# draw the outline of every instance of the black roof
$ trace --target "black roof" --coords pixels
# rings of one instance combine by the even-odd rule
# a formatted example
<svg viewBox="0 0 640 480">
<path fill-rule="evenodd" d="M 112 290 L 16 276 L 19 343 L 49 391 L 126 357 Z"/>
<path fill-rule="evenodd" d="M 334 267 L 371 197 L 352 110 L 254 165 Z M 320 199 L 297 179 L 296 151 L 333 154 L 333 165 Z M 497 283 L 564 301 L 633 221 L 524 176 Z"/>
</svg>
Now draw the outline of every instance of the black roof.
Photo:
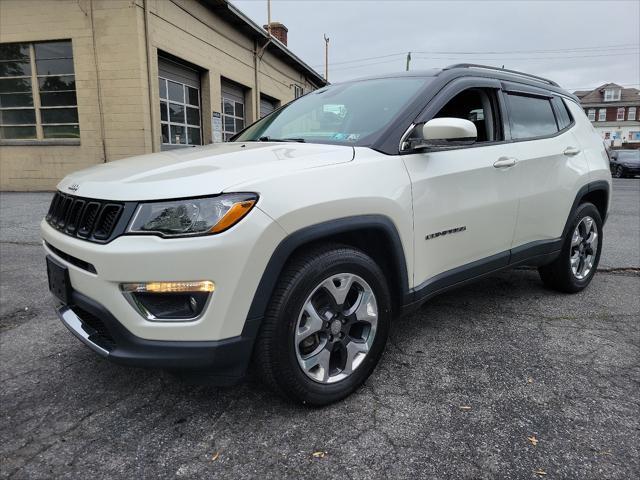
<svg viewBox="0 0 640 480">
<path fill-rule="evenodd" d="M 391 73 L 358 78 L 357 80 L 365 80 L 383 78 L 414 77 L 436 77 L 448 80 L 465 76 L 478 76 L 524 84 L 543 89 L 565 96 L 579 103 L 579 99 L 573 94 L 563 89 L 554 81 L 541 77 L 523 72 L 476 64 L 456 64 L 440 69 L 433 69 Z"/>
</svg>

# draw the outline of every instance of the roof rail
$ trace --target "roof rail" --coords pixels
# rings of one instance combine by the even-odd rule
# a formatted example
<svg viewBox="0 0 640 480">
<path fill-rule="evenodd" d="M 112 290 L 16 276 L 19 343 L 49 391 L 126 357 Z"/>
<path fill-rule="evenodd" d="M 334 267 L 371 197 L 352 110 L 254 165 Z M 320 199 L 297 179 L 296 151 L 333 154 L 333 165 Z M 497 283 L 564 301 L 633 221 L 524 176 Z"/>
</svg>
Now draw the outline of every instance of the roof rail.
<svg viewBox="0 0 640 480">
<path fill-rule="evenodd" d="M 544 82 L 556 87 L 560 87 L 557 83 L 551 80 L 538 76 L 514 70 L 507 69 L 496 67 L 478 64 L 466 63 L 460 63 L 445 67 L 443 70 L 448 70 L 456 68 L 474 68 L 498 71 L 529 78 Z"/>
</svg>

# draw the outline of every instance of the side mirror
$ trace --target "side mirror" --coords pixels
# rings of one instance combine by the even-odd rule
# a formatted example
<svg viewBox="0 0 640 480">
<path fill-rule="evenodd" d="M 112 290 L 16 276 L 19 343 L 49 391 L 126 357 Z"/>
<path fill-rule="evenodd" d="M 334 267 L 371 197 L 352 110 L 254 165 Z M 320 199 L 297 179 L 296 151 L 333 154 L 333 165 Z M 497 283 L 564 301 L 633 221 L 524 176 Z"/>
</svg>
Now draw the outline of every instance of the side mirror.
<svg viewBox="0 0 640 480">
<path fill-rule="evenodd" d="M 464 119 L 448 117 L 442 118 L 435 118 L 427 122 L 423 125 L 422 132 L 425 143 L 431 143 L 440 144 L 444 142 L 455 141 L 466 141 L 471 143 L 477 139 L 477 129 L 474 123 L 468 120 Z"/>
</svg>

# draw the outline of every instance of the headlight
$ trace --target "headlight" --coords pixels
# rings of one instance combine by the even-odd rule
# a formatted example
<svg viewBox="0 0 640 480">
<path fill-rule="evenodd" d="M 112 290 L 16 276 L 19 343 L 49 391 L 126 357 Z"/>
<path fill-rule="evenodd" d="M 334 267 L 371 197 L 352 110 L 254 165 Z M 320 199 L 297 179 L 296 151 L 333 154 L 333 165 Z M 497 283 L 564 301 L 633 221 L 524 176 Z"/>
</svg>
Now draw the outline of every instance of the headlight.
<svg viewBox="0 0 640 480">
<path fill-rule="evenodd" d="M 219 233 L 230 228 L 242 219 L 252 209 L 258 198 L 256 194 L 248 193 L 235 193 L 233 194 L 224 194 L 213 197 L 143 203 L 138 206 L 132 220 L 127 229 L 127 233 L 135 233 L 158 234 L 164 237 L 177 237 Z"/>
</svg>

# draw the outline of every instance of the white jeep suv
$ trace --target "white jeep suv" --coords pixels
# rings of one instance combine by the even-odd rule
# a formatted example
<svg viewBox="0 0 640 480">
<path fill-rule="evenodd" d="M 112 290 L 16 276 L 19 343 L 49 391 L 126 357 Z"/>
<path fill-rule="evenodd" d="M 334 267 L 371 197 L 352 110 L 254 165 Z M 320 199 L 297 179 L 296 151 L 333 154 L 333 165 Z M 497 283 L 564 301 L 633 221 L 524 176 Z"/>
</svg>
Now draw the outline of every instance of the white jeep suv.
<svg viewBox="0 0 640 480">
<path fill-rule="evenodd" d="M 243 377 L 251 364 L 263 380 L 290 399 L 320 406 L 341 399 L 359 387 L 372 372 L 383 353 L 392 318 L 444 291 L 502 269 L 524 264 L 538 266 L 543 283 L 563 292 L 578 292 L 588 285 L 596 271 L 602 246 L 602 231 L 610 200 L 611 178 L 607 153 L 575 97 L 551 81 L 518 72 L 466 64 L 438 70 L 364 79 L 328 86 L 289 103 L 245 129 L 228 143 L 151 154 L 103 164 L 63 178 L 42 226 L 50 289 L 62 303 L 57 312 L 67 328 L 96 353 L 121 364 L 162 368 L 228 385 Z"/>
</svg>

